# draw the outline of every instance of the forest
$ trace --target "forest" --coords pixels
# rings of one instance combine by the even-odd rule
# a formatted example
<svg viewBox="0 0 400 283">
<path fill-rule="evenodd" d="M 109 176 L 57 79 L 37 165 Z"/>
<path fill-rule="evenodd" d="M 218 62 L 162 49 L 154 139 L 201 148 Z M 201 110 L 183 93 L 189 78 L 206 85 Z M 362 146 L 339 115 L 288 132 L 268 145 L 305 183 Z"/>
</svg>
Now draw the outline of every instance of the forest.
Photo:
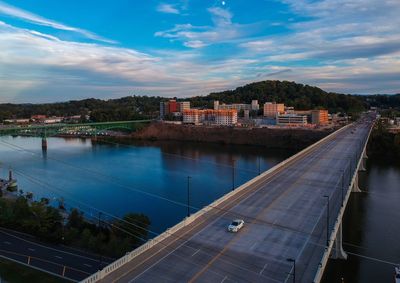
<svg viewBox="0 0 400 283">
<path fill-rule="evenodd" d="M 228 90 L 203 96 L 199 96 L 177 99 L 181 100 L 187 100 L 191 102 L 192 107 L 213 108 L 213 100 L 218 100 L 222 103 L 249 103 L 256 98 L 262 104 L 268 101 L 282 103 L 300 110 L 320 108 L 324 108 L 332 112 L 339 112 L 353 114 L 365 110 L 371 106 L 383 108 L 395 108 L 400 109 L 400 94 L 394 95 L 355 95 L 327 92 L 317 87 L 286 81 L 269 81 L 255 82 L 232 90 Z M 29 118 L 33 115 L 38 114 L 53 116 L 90 115 L 90 121 L 96 122 L 130 120 L 157 118 L 159 113 L 159 103 L 172 98 L 156 96 L 137 96 L 133 95 L 117 99 L 102 100 L 93 98 L 76 101 L 61 102 L 57 103 L 33 104 L 0 104 L 0 122 L 6 119 L 17 118 Z"/>
</svg>

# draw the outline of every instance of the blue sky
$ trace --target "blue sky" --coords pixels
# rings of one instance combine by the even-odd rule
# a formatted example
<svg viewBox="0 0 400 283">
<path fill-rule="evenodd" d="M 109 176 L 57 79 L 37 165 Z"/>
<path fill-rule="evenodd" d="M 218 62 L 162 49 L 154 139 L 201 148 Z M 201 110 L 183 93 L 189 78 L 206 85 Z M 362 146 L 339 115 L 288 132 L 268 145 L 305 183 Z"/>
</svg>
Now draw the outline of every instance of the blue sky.
<svg viewBox="0 0 400 283">
<path fill-rule="evenodd" d="M 185 97 L 233 88 L 250 82 L 271 79 L 289 80 L 318 86 L 326 90 L 347 93 L 400 93 L 400 1 L 396 0 L 212 0 L 149 0 L 143 1 L 121 0 L 108 1 L 98 0 L 73 1 L 59 0 L 0 0 L 0 102 L 50 102 L 91 97 L 102 98 L 112 98 L 130 95 L 152 95 Z"/>
</svg>

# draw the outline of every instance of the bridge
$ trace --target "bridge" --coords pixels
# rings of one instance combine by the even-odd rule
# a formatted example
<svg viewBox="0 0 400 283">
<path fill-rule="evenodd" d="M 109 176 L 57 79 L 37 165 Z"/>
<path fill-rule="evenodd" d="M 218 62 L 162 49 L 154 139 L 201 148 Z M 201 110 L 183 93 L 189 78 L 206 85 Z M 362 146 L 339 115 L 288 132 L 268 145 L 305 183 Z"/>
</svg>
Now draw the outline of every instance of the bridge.
<svg viewBox="0 0 400 283">
<path fill-rule="evenodd" d="M 79 135 L 90 136 L 95 138 L 100 135 L 102 135 L 111 130 L 135 131 L 141 125 L 152 122 L 154 120 L 136 120 L 132 121 L 101 122 L 93 123 L 67 124 L 61 123 L 46 125 L 33 125 L 4 127 L 0 128 L 0 136 L 11 135 L 42 137 L 42 148 L 47 150 L 47 137 L 65 135 Z"/>
<path fill-rule="evenodd" d="M 86 283 L 101 282 L 320 282 L 329 257 L 346 259 L 347 255 L 342 247 L 342 219 L 351 192 L 360 192 L 358 185 L 358 172 L 365 170 L 366 146 L 376 117 L 366 116 L 359 121 L 344 127 L 246 183 L 187 218 L 158 236 L 82 281 Z M 227 225 L 236 218 L 244 219 L 245 227 L 237 233 L 227 233 Z"/>
</svg>

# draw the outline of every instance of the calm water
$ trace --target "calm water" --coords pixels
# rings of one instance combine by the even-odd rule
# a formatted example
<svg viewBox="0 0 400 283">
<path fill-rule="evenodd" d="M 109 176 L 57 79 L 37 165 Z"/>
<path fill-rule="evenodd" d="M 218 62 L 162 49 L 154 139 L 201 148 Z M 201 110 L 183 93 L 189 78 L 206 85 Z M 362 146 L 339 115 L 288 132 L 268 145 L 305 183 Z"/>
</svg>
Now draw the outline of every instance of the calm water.
<svg viewBox="0 0 400 283">
<path fill-rule="evenodd" d="M 91 139 L 71 139 L 49 138 L 47 154 L 42 154 L 40 138 L 2 137 L 0 144 L 0 160 L 3 164 L 2 176 L 6 176 L 6 169 L 11 165 L 15 170 L 15 176 L 18 180 L 19 189 L 32 192 L 36 198 L 45 197 L 52 199 L 64 197 L 67 207 L 79 207 L 88 216 L 98 217 L 95 208 L 120 216 L 128 212 L 144 213 L 151 218 L 153 231 L 161 232 L 180 221 L 187 213 L 187 176 L 191 176 L 190 189 L 191 206 L 201 208 L 231 190 L 232 186 L 232 173 L 231 162 L 232 158 L 236 160 L 235 181 L 236 186 L 241 184 L 257 175 L 260 160 L 261 170 L 269 169 L 291 154 L 287 152 L 267 151 L 261 147 L 231 146 L 175 143 L 170 142 L 158 143 L 138 143 L 132 146 L 120 146 L 112 144 L 92 145 Z"/>
<path fill-rule="evenodd" d="M 367 172 L 360 174 L 360 188 L 370 193 L 353 194 L 346 210 L 343 229 L 344 243 L 344 249 L 349 252 L 386 261 L 400 264 L 400 163 L 389 165 L 383 160 L 369 159 L 367 165 Z M 331 260 L 326 273 L 324 283 L 342 282 L 340 278 L 344 277 L 344 282 L 349 283 L 356 282 L 365 283 L 393 283 L 394 267 L 389 264 L 366 258 L 349 254 L 348 261 L 336 260 Z"/>
<path fill-rule="evenodd" d="M 68 207 L 78 207 L 83 210 L 87 216 L 97 216 L 96 208 L 120 216 L 128 212 L 140 212 L 150 216 L 152 223 L 152 230 L 160 232 L 180 221 L 187 214 L 186 202 L 187 176 L 191 176 L 191 204 L 199 208 L 211 202 L 232 189 L 232 170 L 230 166 L 232 158 L 236 159 L 235 185 L 239 185 L 257 175 L 259 160 L 262 170 L 266 170 L 292 154 L 290 152 L 280 151 L 267 151 L 261 147 L 229 146 L 206 144 L 166 142 L 160 143 L 137 143 L 131 146 L 119 146 L 108 144 L 92 145 L 91 140 L 50 138 L 47 156 L 41 152 L 41 140 L 37 138 L 22 138 L 2 137 L 0 144 L 0 160 L 3 164 L 3 168 L 0 172 L 1 176 L 6 176 L 6 169 L 10 165 L 20 173 L 16 175 L 21 190 L 33 192 L 36 198 L 45 197 L 53 199 L 63 196 Z M 392 262 L 400 262 L 400 166 L 390 165 L 369 158 L 366 173 L 360 174 L 360 187 L 370 194 L 353 194 L 346 212 L 343 231 L 346 250 L 351 252 Z M 393 282 L 393 266 L 353 255 L 349 255 L 348 261 L 330 261 L 324 283 L 341 282 L 342 276 L 346 283 L 361 282 Z M 158 198 L 148 194 L 157 194 Z"/>
</svg>

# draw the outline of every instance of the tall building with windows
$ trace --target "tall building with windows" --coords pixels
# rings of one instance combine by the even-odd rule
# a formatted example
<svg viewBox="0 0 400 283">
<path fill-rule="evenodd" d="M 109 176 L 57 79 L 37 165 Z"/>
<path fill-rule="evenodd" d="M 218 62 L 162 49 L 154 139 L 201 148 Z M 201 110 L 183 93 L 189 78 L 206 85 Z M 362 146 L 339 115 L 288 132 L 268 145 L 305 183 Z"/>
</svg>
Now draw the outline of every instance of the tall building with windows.
<svg viewBox="0 0 400 283">
<path fill-rule="evenodd" d="M 183 110 L 183 124 L 194 124 L 196 125 L 202 123 L 206 124 L 215 125 L 229 126 L 237 124 L 237 111 L 233 109 L 227 110 L 219 110 L 207 109 L 205 110 L 192 109 L 188 110 Z"/>
<path fill-rule="evenodd" d="M 276 118 L 277 115 L 286 113 L 285 112 L 285 105 L 280 103 L 278 103 L 266 102 L 264 105 L 264 116 L 270 118 Z"/>
<path fill-rule="evenodd" d="M 329 119 L 328 110 L 312 110 L 311 113 L 311 118 L 312 124 L 321 125 L 327 124 L 329 123 Z"/>
<path fill-rule="evenodd" d="M 230 104 L 221 104 L 218 100 L 214 101 L 214 110 L 235 110 L 239 112 L 239 111 L 244 110 L 250 110 L 248 111 L 255 110 L 259 110 L 259 107 L 258 100 L 252 100 L 251 104 L 238 103 Z"/>
<path fill-rule="evenodd" d="M 160 102 L 160 118 L 163 119 L 166 115 L 171 114 L 177 114 L 181 113 L 185 110 L 191 109 L 190 108 L 190 102 L 186 101 L 182 101 L 170 100 L 166 102 Z"/>
</svg>

